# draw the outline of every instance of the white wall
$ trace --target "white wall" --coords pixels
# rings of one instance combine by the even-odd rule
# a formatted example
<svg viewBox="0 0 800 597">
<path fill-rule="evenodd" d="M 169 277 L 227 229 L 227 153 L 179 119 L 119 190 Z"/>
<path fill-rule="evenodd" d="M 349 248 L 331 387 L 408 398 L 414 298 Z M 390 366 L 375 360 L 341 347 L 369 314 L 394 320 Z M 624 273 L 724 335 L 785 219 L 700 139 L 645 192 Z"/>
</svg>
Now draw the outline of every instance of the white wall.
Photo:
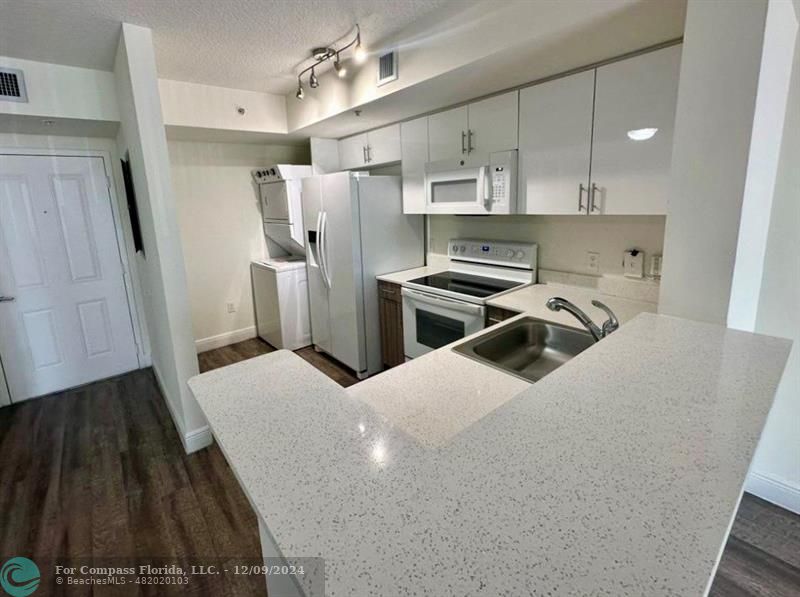
<svg viewBox="0 0 800 597">
<path fill-rule="evenodd" d="M 164 123 L 169 126 L 285 134 L 287 130 L 286 103 L 284 96 L 177 81 L 160 79 L 159 86 Z M 245 113 L 241 114 L 236 110 L 244 107 Z"/>
<path fill-rule="evenodd" d="M 737 251 L 727 321 L 729 327 L 749 331 L 753 330 L 756 322 L 767 244 L 773 196 L 775 189 L 781 144 L 794 56 L 793 50 L 798 27 L 791 0 L 769 0 L 752 134 L 739 230 Z"/>
<path fill-rule="evenodd" d="M 647 259 L 653 253 L 662 253 L 665 221 L 664 216 L 604 216 L 594 217 L 584 216 L 429 216 L 430 252 L 442 254 L 447 254 L 447 241 L 451 238 L 481 238 L 539 243 L 539 268 L 575 273 L 590 274 L 586 267 L 586 252 L 591 251 L 600 253 L 600 273 L 606 275 L 623 275 L 622 261 L 624 250 L 632 248 L 643 250 Z"/>
<path fill-rule="evenodd" d="M 185 448 L 189 451 L 208 445 L 212 439 L 205 420 L 186 383 L 198 370 L 190 319 L 187 283 L 171 177 L 166 139 L 158 91 L 155 57 L 150 29 L 123 23 L 115 64 L 116 83 L 121 119 L 121 130 L 118 139 L 120 154 L 129 151 L 140 213 L 146 256 L 138 261 L 151 348 L 153 367 Z"/>
<path fill-rule="evenodd" d="M 170 160 L 186 267 L 194 337 L 199 352 L 256 336 L 249 261 L 265 257 L 265 246 L 257 190 L 250 173 L 251 169 L 277 163 L 309 163 L 308 147 L 169 141 Z M 227 313 L 227 303 L 234 303 L 235 313 Z"/>
<path fill-rule="evenodd" d="M 10 395 L 8 389 L 2 364 L 0 361 L 0 407 L 10 405 Z"/>
<path fill-rule="evenodd" d="M 17 59 L 0 56 L 0 65 L 23 70 L 25 74 L 25 82 L 29 101 L 25 103 L 0 100 L 0 113 L 36 116 L 40 117 L 113 121 L 119 121 L 114 75 L 110 72 Z"/>
<path fill-rule="evenodd" d="M 794 511 L 800 514 L 800 308 L 800 191 L 800 75 L 800 39 L 795 39 L 786 117 L 780 147 L 779 160 L 771 203 L 771 214 L 764 257 L 757 316 L 754 328 L 757 332 L 790 338 L 795 342 L 771 412 L 753 463 L 747 489 L 758 495 Z M 797 26 L 797 16 L 785 15 L 777 23 L 782 26 L 791 25 Z M 774 5 L 789 4 L 788 0 L 770 0 L 770 12 Z M 800 2 L 795 2 L 796 10 L 800 10 Z"/>
<path fill-rule="evenodd" d="M 668 207 L 664 246 L 665 256 L 659 304 L 659 312 L 724 325 L 727 317 L 745 184 L 766 13 L 766 0 L 731 2 L 727 0 L 689 0 L 681 65 L 672 161 L 672 190 Z"/>
</svg>

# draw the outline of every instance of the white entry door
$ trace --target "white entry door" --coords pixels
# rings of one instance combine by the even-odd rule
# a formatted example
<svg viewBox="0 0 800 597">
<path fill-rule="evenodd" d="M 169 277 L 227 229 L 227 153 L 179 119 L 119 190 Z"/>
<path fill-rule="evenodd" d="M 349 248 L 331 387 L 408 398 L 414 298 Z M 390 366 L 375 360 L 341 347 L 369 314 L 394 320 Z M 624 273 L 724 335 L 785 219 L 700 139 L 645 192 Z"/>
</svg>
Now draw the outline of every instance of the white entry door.
<svg viewBox="0 0 800 597">
<path fill-rule="evenodd" d="M 14 402 L 72 387 L 135 369 L 139 366 L 108 186 L 102 158 L 0 155 L 0 297 L 0 352 L 11 396 Z"/>
</svg>

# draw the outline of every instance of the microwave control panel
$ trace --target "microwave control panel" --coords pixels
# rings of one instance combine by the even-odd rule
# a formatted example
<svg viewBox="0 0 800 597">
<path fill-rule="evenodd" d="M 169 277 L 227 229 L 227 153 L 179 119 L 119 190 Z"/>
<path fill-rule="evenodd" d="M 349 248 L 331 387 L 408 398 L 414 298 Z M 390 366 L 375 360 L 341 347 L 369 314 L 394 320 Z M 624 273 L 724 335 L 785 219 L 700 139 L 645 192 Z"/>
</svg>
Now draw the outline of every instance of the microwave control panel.
<svg viewBox="0 0 800 597">
<path fill-rule="evenodd" d="M 491 182 L 492 192 L 492 201 L 495 202 L 503 201 L 505 199 L 508 185 L 508 169 L 503 166 L 495 166 L 491 168 L 492 172 L 491 173 L 492 178 Z"/>
</svg>

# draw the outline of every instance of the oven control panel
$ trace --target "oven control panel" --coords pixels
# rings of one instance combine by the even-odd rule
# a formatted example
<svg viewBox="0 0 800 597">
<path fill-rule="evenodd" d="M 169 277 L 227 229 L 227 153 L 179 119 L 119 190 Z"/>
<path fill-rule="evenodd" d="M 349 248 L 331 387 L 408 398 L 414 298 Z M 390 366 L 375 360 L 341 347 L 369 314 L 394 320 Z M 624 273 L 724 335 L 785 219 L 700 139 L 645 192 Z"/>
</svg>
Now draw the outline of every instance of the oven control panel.
<svg viewBox="0 0 800 597">
<path fill-rule="evenodd" d="M 456 260 L 536 270 L 537 266 L 537 258 L 538 246 L 534 243 L 523 243 L 469 239 L 450 239 L 448 246 L 448 257 Z"/>
</svg>

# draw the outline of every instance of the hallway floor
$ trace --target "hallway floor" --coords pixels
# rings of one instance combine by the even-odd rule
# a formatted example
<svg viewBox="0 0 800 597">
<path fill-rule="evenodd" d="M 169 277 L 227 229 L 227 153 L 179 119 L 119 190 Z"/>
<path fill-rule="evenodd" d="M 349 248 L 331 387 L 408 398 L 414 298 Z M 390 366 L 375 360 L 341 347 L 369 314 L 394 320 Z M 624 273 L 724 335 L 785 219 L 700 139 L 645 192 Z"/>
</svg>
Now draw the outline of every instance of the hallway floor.
<svg viewBox="0 0 800 597">
<path fill-rule="evenodd" d="M 0 559 L 24 554 L 40 564 L 43 576 L 37 595 L 265 595 L 264 578 L 226 575 L 193 577 L 189 586 L 70 587 L 68 593 L 47 574 L 47 562 L 55 558 L 72 558 L 96 565 L 112 565 L 110 558 L 163 558 L 170 562 L 184 559 L 228 565 L 261 557 L 255 516 L 216 444 L 190 456 L 185 455 L 150 368 L 47 397 L 0 409 Z M 800 593 L 800 517 L 745 494 L 710 595 L 717 597 L 797 597 Z M 273 351 L 269 345 L 256 339 L 199 354 L 200 368 L 204 371 Z M 352 373 L 312 349 L 302 349 L 299 355 L 344 386 L 357 382 Z"/>
</svg>

